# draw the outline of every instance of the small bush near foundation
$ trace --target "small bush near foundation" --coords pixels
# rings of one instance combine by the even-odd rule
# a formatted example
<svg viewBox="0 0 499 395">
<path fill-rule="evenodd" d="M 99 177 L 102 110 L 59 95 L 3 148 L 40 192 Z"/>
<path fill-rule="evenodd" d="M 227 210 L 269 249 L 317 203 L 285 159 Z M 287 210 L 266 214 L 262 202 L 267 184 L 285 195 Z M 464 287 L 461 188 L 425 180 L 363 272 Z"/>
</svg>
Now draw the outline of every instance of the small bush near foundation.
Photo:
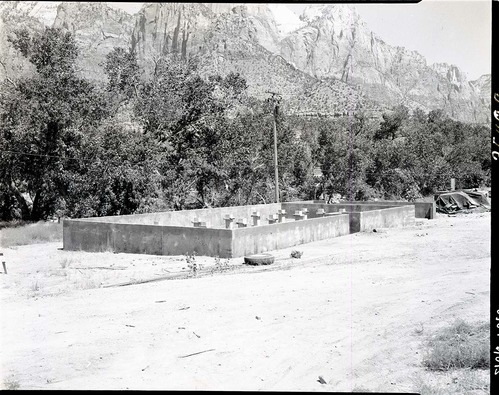
<svg viewBox="0 0 499 395">
<path fill-rule="evenodd" d="M 59 263 L 61 267 L 61 268 L 66 269 L 64 268 L 69 268 L 73 261 L 71 258 L 65 257 L 67 258 L 63 258 Z"/>
<path fill-rule="evenodd" d="M 195 253 L 191 254 L 187 254 L 185 257 L 186 262 L 189 269 L 190 269 L 190 273 L 194 276 L 197 276 L 198 271 L 201 269 L 202 269 L 202 265 L 196 262 Z"/>
<path fill-rule="evenodd" d="M 225 259 L 223 262 L 219 256 L 217 256 L 213 259 L 215 259 L 215 263 L 212 269 L 212 272 L 221 272 L 229 269 L 230 268 L 229 263 L 229 259 Z"/>
<path fill-rule="evenodd" d="M 76 283 L 76 287 L 79 289 L 85 290 L 90 289 L 100 288 L 102 284 L 98 279 L 92 278 L 83 278 L 82 280 Z"/>
<path fill-rule="evenodd" d="M 295 250 L 291 252 L 291 258 L 295 258 L 298 259 L 302 257 L 303 253 L 302 251 Z"/>
<path fill-rule="evenodd" d="M 13 227 L 8 227 L 0 229 L 0 243 L 2 247 L 8 247 L 12 246 L 25 245 L 58 241 L 62 241 L 62 223 L 45 222 L 41 221 L 37 223 Z"/>
<path fill-rule="evenodd" d="M 83 272 L 77 269 L 75 270 L 70 270 L 66 271 L 66 280 L 69 282 L 71 289 L 86 290 L 99 288 L 109 279 L 109 275 L 106 273 L 96 273 L 90 270 Z M 131 277 L 130 282 L 134 281 Z"/>
<path fill-rule="evenodd" d="M 37 281 L 39 280 L 35 280 L 35 281 L 31 283 L 30 288 L 33 292 L 37 292 L 40 291 L 41 287 L 41 284 Z"/>
<path fill-rule="evenodd" d="M 428 369 L 436 371 L 445 371 L 454 368 L 471 368 L 469 369 L 489 368 L 490 364 L 490 357 L 489 352 L 490 344 L 489 325 L 486 323 L 470 324 L 462 320 L 458 320 L 449 327 L 442 329 L 427 341 L 428 352 L 423 362 Z"/>
</svg>

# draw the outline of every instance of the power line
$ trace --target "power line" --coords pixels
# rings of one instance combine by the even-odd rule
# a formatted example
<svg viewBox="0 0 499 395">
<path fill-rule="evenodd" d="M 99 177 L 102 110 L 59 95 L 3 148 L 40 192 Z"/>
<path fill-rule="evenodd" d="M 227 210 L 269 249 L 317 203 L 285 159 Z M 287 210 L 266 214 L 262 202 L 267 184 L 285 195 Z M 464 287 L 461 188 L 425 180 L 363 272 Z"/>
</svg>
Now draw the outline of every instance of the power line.
<svg viewBox="0 0 499 395">
<path fill-rule="evenodd" d="M 3 152 L 13 154 L 31 156 L 41 157 L 54 158 L 69 160 L 89 161 L 95 159 L 88 159 L 69 157 L 59 156 L 55 155 L 37 154 L 26 152 L 19 151 L 5 150 L 0 150 L 0 152 Z"/>
<path fill-rule="evenodd" d="M 40 157 L 53 158 L 57 158 L 63 160 L 70 160 L 81 161 L 86 162 L 95 161 L 100 158 L 94 157 L 96 158 L 86 158 L 88 159 L 82 158 L 69 157 L 53 155 L 37 154 L 27 152 L 8 150 L 4 150 L 0 149 L 0 153 L 2 152 L 14 154 L 18 155 L 22 155 Z M 143 160 L 136 162 L 144 162 L 148 159 Z"/>
</svg>

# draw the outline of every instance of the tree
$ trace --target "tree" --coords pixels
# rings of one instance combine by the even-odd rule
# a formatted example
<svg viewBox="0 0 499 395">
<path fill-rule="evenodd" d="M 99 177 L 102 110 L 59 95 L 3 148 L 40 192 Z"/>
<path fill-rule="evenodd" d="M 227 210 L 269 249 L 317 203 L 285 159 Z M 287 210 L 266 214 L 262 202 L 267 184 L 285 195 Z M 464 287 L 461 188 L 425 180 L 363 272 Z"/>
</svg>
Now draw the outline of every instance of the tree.
<svg viewBox="0 0 499 395">
<path fill-rule="evenodd" d="M 383 119 L 378 130 L 374 135 L 374 140 L 379 140 L 388 138 L 395 139 L 398 135 L 399 129 L 408 118 L 409 116 L 409 111 L 407 107 L 403 105 L 396 107 L 390 112 L 386 112 L 382 115 Z"/>
<path fill-rule="evenodd" d="M 8 41 L 28 60 L 34 65 L 38 73 L 46 77 L 50 74 L 74 74 L 75 61 L 78 55 L 78 50 L 72 34 L 55 28 L 46 28 L 44 32 L 31 35 L 27 29 L 21 29 L 16 31 L 13 36 L 8 37 Z"/>
<path fill-rule="evenodd" d="M 376 134 L 373 156 L 374 160 L 367 173 L 367 182 L 382 193 L 384 197 L 392 199 L 405 199 L 412 200 L 433 194 L 437 190 L 448 189 L 451 178 L 456 178 L 458 188 L 471 188 L 490 183 L 490 157 L 488 153 L 487 138 L 488 128 L 476 125 L 471 125 L 450 119 L 440 110 L 430 111 L 427 115 L 417 109 L 409 118 L 403 109 L 400 116 L 386 115 Z M 385 132 L 388 130 L 396 131 L 395 134 Z"/>
<path fill-rule="evenodd" d="M 210 207 L 219 204 L 224 201 L 222 190 L 226 186 L 228 177 L 227 152 L 220 149 L 224 141 L 233 138 L 228 132 L 232 130 L 229 126 L 230 111 L 236 111 L 240 97 L 246 89 L 246 82 L 237 74 L 231 73 L 224 77 L 217 76 L 203 77 L 197 72 L 197 65 L 194 60 L 186 61 L 171 57 L 165 57 L 158 61 L 152 77 L 143 84 L 140 93 L 140 100 L 136 101 L 135 113 L 140 121 L 145 134 L 155 139 L 160 147 L 162 153 L 159 160 L 158 169 L 163 178 L 163 194 L 173 209 L 181 209 L 190 204 L 195 206 Z"/>
<path fill-rule="evenodd" d="M 75 171 L 69 170 L 61 175 L 61 184 L 65 181 L 70 193 L 65 196 L 63 209 L 65 214 L 74 217 L 122 215 L 168 208 L 162 204 L 163 197 L 161 193 L 161 179 L 157 167 L 159 151 L 154 141 L 141 133 L 140 129 L 133 126 L 121 124 L 111 117 L 101 125 L 95 138 L 87 141 L 81 152 L 86 156 L 81 157 L 83 166 Z"/>
<path fill-rule="evenodd" d="M 96 128 L 102 118 L 106 117 L 106 107 L 103 98 L 96 89 L 87 82 L 76 75 L 74 64 L 77 56 L 77 48 L 72 35 L 57 29 L 48 28 L 43 32 L 30 36 L 24 29 L 9 39 L 13 44 L 36 68 L 37 73 L 31 77 L 16 81 L 15 86 L 10 85 L 4 89 L 0 101 L 1 136 L 0 147 L 3 151 L 0 165 L 3 193 L 14 197 L 21 219 L 34 221 L 46 218 L 53 214 L 57 208 L 59 197 L 66 194 L 64 183 L 60 180 L 60 174 L 71 165 L 71 157 L 78 157 L 80 144 L 84 139 L 85 134 Z"/>
<path fill-rule="evenodd" d="M 119 95 L 121 100 L 119 102 L 129 100 L 134 97 L 138 100 L 140 79 L 140 70 L 135 51 L 122 48 L 114 48 L 106 57 L 104 67 L 108 80 L 107 90 L 114 95 Z"/>
<path fill-rule="evenodd" d="M 344 195 L 348 200 L 363 200 L 373 198 L 375 194 L 371 187 L 365 181 L 367 168 L 371 160 L 370 156 L 371 146 L 372 125 L 362 116 L 340 118 L 333 120 L 324 119 L 318 124 L 319 132 L 318 142 L 319 142 L 318 159 L 323 174 L 321 189 L 329 199 L 334 194 Z"/>
</svg>

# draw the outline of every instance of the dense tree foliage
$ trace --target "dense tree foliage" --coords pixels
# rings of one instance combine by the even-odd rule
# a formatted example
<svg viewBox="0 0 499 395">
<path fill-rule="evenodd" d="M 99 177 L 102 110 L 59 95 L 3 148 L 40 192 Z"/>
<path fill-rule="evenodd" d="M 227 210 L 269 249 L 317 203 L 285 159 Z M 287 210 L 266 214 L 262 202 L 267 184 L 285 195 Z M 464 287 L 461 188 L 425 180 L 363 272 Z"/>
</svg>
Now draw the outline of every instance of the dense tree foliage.
<svg viewBox="0 0 499 395">
<path fill-rule="evenodd" d="M 64 173 L 75 165 L 68 158 L 80 158 L 83 141 L 92 134 L 106 116 L 106 106 L 101 95 L 91 84 L 76 75 L 74 64 L 77 52 L 75 44 L 70 35 L 54 29 L 47 29 L 44 34 L 31 38 L 22 32 L 11 39 L 15 47 L 36 66 L 36 74 L 29 78 L 19 80 L 13 85 L 4 85 L 0 100 L 1 138 L 0 142 L 1 156 L 0 162 L 2 186 L 2 194 L 8 203 L 7 207 L 11 208 L 16 207 L 22 219 L 39 220 L 53 214 L 57 208 L 57 202 L 68 193 Z M 7 208 L 3 208 L 7 219 L 12 216 Z"/>
<path fill-rule="evenodd" d="M 117 47 L 109 53 L 104 66 L 108 81 L 106 86 L 96 86 L 82 78 L 76 70 L 77 47 L 71 34 L 48 28 L 42 33 L 31 35 L 26 31 L 19 31 L 9 39 L 18 52 L 33 64 L 35 72 L 32 76 L 4 82 L 0 91 L 0 217 L 4 220 L 16 219 L 37 220 L 57 216 L 86 217 L 175 209 L 268 203 L 274 200 L 274 169 L 273 108 L 270 102 L 248 96 L 246 82 L 239 74 L 203 76 L 195 60 L 186 61 L 167 54 L 157 61 L 152 75 L 144 75 L 134 52 Z M 440 111 L 410 111 L 402 105 L 384 113 L 381 119 L 371 119 L 360 110 L 354 115 L 332 118 L 307 118 L 285 115 L 283 102 L 276 116 L 280 191 L 282 200 L 312 199 L 323 195 L 327 200 L 337 193 L 351 200 L 367 200 L 376 198 L 413 200 L 447 188 L 451 177 L 455 178 L 460 189 L 490 184 L 490 156 L 488 150 L 488 127 L 466 124 L 449 119 Z"/>
</svg>

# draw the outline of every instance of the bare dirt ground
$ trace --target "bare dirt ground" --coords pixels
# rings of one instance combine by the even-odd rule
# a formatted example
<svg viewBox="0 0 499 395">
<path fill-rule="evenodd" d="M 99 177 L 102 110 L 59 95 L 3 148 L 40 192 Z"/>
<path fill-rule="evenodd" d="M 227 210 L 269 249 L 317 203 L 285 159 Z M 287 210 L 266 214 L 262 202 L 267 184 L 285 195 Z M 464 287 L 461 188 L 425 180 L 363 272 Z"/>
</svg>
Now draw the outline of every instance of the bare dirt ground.
<svg viewBox="0 0 499 395">
<path fill-rule="evenodd" d="M 426 372 L 422 364 L 427 336 L 458 318 L 472 322 L 489 320 L 490 260 L 490 212 L 453 216 L 440 215 L 434 220 L 418 220 L 416 226 L 402 229 L 381 229 L 377 232 L 356 234 L 299 246 L 275 252 L 276 263 L 268 267 L 242 267 L 242 258 L 230 260 L 228 270 L 215 270 L 214 258 L 196 258 L 205 268 L 194 278 L 182 257 L 170 257 L 62 251 L 62 242 L 6 248 L 2 250 L 9 274 L 0 276 L 1 305 L 0 376 L 3 383 L 17 383 L 21 389 L 193 389 L 238 390 L 350 391 L 355 390 L 416 392 L 421 381 L 450 385 L 457 380 L 457 373 L 438 374 Z M 122 286 L 112 285 L 169 277 L 173 279 Z M 301 259 L 290 259 L 291 250 L 304 251 Z"/>
</svg>

